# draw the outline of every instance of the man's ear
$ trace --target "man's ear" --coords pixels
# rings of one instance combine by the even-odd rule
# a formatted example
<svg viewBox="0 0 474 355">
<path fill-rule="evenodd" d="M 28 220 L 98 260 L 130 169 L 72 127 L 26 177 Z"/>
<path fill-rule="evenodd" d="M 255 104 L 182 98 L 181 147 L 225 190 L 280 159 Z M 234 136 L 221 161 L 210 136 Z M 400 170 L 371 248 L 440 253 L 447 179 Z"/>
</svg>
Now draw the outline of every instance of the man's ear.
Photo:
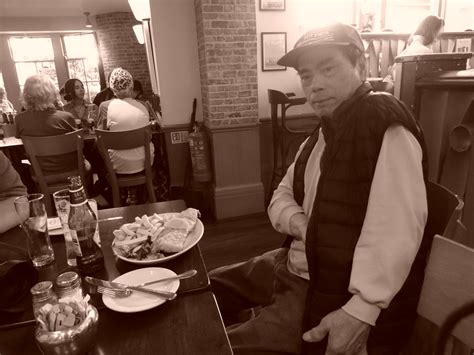
<svg viewBox="0 0 474 355">
<path fill-rule="evenodd" d="M 356 62 L 355 68 L 359 73 L 359 74 L 362 80 L 365 81 L 367 77 L 367 70 L 366 59 L 364 55 L 361 55 Z"/>
</svg>

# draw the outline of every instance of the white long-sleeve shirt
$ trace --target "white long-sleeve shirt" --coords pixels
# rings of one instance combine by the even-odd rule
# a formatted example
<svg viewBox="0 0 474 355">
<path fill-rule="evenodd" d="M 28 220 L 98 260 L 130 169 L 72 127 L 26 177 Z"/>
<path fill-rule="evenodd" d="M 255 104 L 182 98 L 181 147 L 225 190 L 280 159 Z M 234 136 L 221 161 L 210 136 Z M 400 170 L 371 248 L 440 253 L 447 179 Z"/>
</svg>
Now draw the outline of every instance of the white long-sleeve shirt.
<svg viewBox="0 0 474 355">
<path fill-rule="evenodd" d="M 342 308 L 356 318 L 374 326 L 382 308 L 386 308 L 405 282 L 421 242 L 427 218 L 427 207 L 426 192 L 422 169 L 422 150 L 416 138 L 404 127 L 397 125 L 388 127 L 385 133 L 376 166 L 369 197 L 366 215 L 359 240 L 355 248 L 349 289 L 353 296 Z M 294 162 L 290 167 L 275 192 L 268 208 L 268 213 L 273 226 L 278 231 L 285 234 L 290 234 L 290 220 L 295 214 L 303 213 L 310 218 L 320 175 L 320 160 L 325 148 L 324 135 L 320 129 L 318 140 L 307 162 L 304 178 L 305 184 L 305 195 L 302 206 L 295 203 L 292 190 Z M 288 271 L 309 280 L 308 268 L 305 251 L 305 235 L 302 240 L 293 240 L 288 255 Z"/>
</svg>

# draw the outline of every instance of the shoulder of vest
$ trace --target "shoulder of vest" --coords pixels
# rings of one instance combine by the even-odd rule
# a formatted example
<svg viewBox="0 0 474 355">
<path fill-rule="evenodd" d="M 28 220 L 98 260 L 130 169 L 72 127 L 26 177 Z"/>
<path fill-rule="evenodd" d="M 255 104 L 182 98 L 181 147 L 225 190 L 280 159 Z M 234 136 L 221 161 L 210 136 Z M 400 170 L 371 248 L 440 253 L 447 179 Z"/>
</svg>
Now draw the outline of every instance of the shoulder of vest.
<svg viewBox="0 0 474 355">
<path fill-rule="evenodd" d="M 404 126 L 411 130 L 416 130 L 416 126 L 415 119 L 406 105 L 391 94 L 380 92 L 372 92 L 363 97 L 358 108 L 358 113 L 364 117 L 364 122 L 366 122 L 370 128 L 376 129 L 379 128 L 384 129 L 393 124 L 399 124 Z"/>
</svg>

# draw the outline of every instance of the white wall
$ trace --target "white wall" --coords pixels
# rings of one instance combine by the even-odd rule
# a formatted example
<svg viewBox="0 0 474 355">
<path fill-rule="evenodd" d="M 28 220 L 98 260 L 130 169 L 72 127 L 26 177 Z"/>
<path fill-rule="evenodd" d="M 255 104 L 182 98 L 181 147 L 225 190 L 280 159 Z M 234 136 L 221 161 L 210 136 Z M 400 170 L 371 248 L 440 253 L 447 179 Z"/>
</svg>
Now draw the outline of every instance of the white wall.
<svg viewBox="0 0 474 355">
<path fill-rule="evenodd" d="M 193 99 L 198 98 L 196 119 L 202 121 L 202 110 L 201 87 L 197 41 L 196 22 L 194 10 L 194 1 L 184 0 L 157 0 L 151 2 L 151 23 L 152 37 L 154 42 L 155 58 L 157 67 L 164 126 L 189 123 L 192 110 Z"/>
</svg>

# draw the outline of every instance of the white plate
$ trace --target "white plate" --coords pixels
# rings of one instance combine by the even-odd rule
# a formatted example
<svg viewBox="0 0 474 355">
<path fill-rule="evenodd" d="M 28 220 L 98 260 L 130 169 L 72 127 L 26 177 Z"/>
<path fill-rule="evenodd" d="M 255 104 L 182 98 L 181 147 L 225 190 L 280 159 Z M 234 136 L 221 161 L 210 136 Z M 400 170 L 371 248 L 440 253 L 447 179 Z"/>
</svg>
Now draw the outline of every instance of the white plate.
<svg viewBox="0 0 474 355">
<path fill-rule="evenodd" d="M 140 292 L 133 291 L 129 297 L 121 298 L 113 298 L 102 294 L 102 299 L 105 306 L 112 310 L 125 313 L 131 313 L 143 311 L 156 307 L 164 303 L 166 300 L 158 296 L 153 295 Z M 116 278 L 112 281 L 130 285 L 135 285 L 167 277 L 176 276 L 176 273 L 166 268 L 151 267 L 149 268 L 144 268 L 131 271 Z M 147 288 L 166 291 L 175 292 L 178 290 L 180 284 L 179 280 L 172 280 L 174 281 L 164 282 L 147 286 Z"/>
<path fill-rule="evenodd" d="M 204 227 L 201 221 L 198 219 L 196 224 L 193 230 L 189 234 L 186 239 L 183 250 L 179 252 L 167 256 L 159 259 L 151 260 L 142 260 L 127 258 L 116 253 L 113 247 L 111 248 L 116 256 L 121 259 L 128 262 L 141 265 L 152 265 L 165 262 L 175 258 L 182 254 L 183 254 L 196 245 L 202 237 L 204 232 Z M 167 215 L 169 214 L 175 216 L 179 213 L 165 213 L 162 215 Z"/>
</svg>

